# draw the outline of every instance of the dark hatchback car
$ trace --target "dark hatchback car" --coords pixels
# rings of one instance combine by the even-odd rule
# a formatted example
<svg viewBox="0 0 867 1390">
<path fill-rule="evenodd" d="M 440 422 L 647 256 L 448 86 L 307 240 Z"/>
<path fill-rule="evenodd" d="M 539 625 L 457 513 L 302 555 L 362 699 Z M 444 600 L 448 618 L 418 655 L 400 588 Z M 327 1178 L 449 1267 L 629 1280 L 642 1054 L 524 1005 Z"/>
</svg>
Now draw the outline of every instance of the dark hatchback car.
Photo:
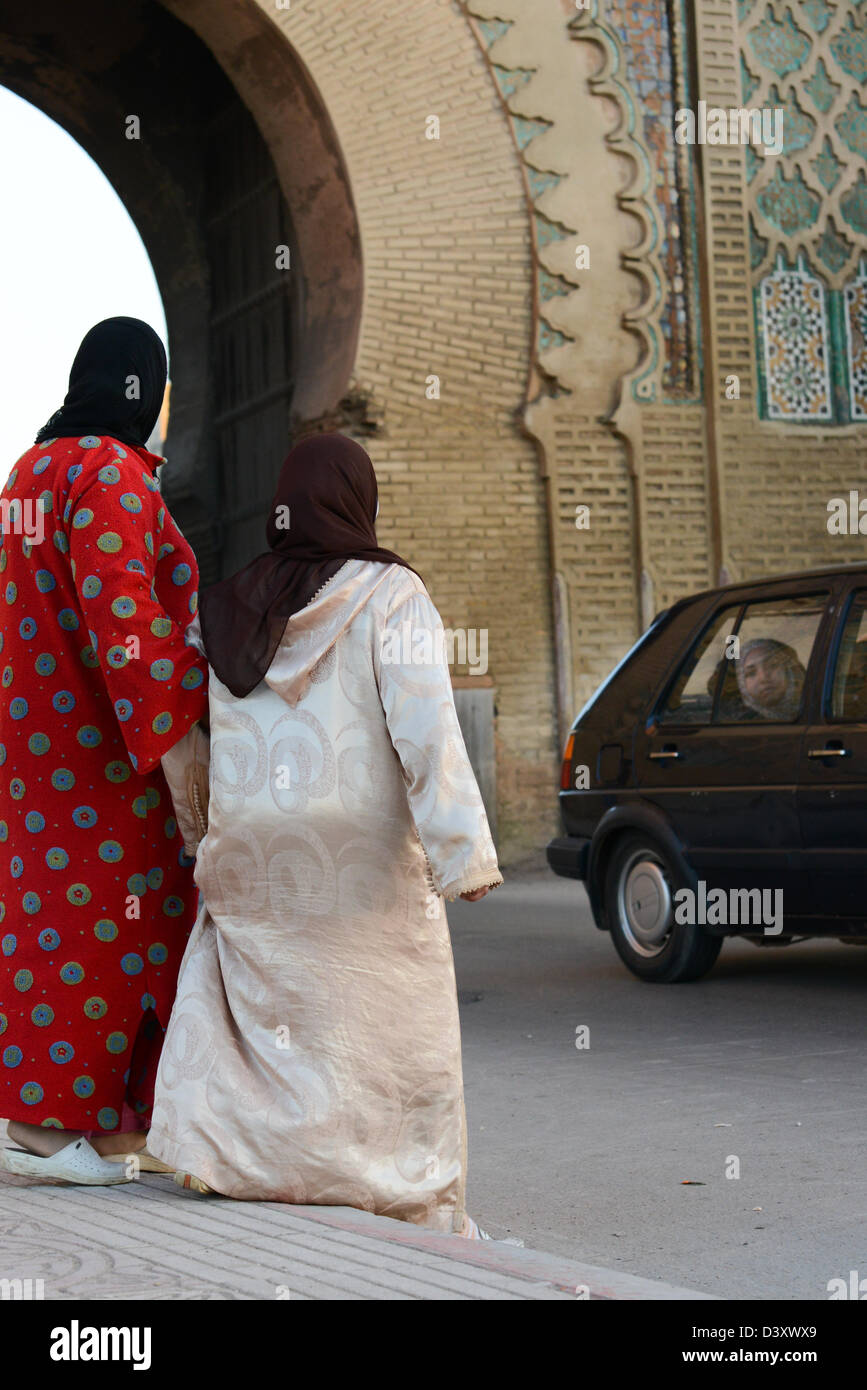
<svg viewBox="0 0 867 1390">
<path fill-rule="evenodd" d="M 658 616 L 577 717 L 565 748 L 559 797 L 565 835 L 548 844 L 548 863 L 557 874 L 584 881 L 597 927 L 610 932 L 623 962 L 643 980 L 666 982 L 695 980 L 712 968 L 725 935 L 739 935 L 769 946 L 817 935 L 867 941 L 867 566 L 849 566 L 727 586 L 683 599 Z"/>
</svg>

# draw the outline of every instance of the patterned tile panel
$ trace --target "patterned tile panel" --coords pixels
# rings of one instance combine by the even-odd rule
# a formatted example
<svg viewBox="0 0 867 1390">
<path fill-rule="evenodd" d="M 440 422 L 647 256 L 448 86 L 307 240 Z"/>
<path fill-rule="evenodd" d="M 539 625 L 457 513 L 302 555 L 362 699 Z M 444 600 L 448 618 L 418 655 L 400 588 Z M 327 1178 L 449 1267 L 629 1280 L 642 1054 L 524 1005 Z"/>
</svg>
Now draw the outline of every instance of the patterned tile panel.
<svg viewBox="0 0 867 1390">
<path fill-rule="evenodd" d="M 795 269 L 785 265 L 781 258 L 780 264 L 761 282 L 759 299 L 761 332 L 768 417 L 773 420 L 795 420 L 812 423 L 831 420 L 831 387 L 828 359 L 828 328 L 825 292 L 821 282 L 807 271 L 802 260 Z"/>
<path fill-rule="evenodd" d="M 846 312 L 846 334 L 850 371 L 850 410 L 853 421 L 867 421 L 867 260 L 862 260 L 856 277 L 845 288 Z"/>
<path fill-rule="evenodd" d="M 768 418 L 804 423 L 822 419 L 840 425 L 861 418 L 860 366 L 851 356 L 863 342 L 854 317 L 862 293 L 858 267 L 867 251 L 867 184 L 863 168 L 867 159 L 867 8 L 861 0 L 831 4 L 823 0 L 768 0 L 739 8 L 741 73 L 749 72 L 748 99 L 754 105 L 783 111 L 783 153 L 765 158 L 748 146 L 745 152 L 752 267 L 756 289 L 756 326 L 764 372 L 763 407 Z M 777 312 L 777 304 L 798 300 L 799 314 Z M 816 296 L 821 297 L 822 313 L 805 313 Z M 808 326 L 813 335 L 808 349 L 804 336 Z"/>
<path fill-rule="evenodd" d="M 673 36 L 678 21 L 685 28 L 681 0 L 607 0 L 605 17 L 621 43 L 629 85 L 636 100 L 644 138 L 654 169 L 654 190 L 661 227 L 660 257 L 664 274 L 663 303 L 661 316 L 662 390 L 667 399 L 682 399 L 696 393 L 698 358 L 696 343 L 700 332 L 700 313 L 694 207 L 695 193 L 688 153 L 673 141 L 674 113 L 686 98 L 686 77 L 675 70 Z"/>
</svg>

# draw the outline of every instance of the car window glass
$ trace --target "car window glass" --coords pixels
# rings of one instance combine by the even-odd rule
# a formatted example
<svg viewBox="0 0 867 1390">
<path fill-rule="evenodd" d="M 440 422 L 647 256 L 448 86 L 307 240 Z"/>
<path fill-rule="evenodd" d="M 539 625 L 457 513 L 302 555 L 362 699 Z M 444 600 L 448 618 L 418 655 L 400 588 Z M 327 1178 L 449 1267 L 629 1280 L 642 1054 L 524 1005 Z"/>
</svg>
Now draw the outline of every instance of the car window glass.
<svg viewBox="0 0 867 1390">
<path fill-rule="evenodd" d="M 836 657 L 831 700 L 831 717 L 835 719 L 864 721 L 867 717 L 867 590 L 860 590 L 853 594 Z"/>
<path fill-rule="evenodd" d="M 792 723 L 798 720 L 802 706 L 807 667 L 827 600 L 827 594 L 797 596 L 753 603 L 747 607 L 738 628 L 732 651 L 727 654 L 724 681 L 715 722 L 726 723 L 754 722 Z"/>
<path fill-rule="evenodd" d="M 727 644 L 732 636 L 741 608 L 739 604 L 720 611 L 699 637 L 678 674 L 659 717 L 662 723 L 710 724 L 716 690 L 721 668 L 725 663 Z"/>
</svg>

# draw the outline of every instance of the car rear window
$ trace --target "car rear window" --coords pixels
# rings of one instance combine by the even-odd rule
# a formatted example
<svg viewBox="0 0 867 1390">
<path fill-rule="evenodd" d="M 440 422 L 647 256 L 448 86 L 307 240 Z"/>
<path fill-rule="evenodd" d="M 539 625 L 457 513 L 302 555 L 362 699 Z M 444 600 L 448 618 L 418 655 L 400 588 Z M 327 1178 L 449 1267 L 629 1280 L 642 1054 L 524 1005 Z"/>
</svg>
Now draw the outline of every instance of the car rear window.
<svg viewBox="0 0 867 1390">
<path fill-rule="evenodd" d="M 684 661 L 670 690 L 660 715 L 661 723 L 711 723 L 715 694 L 721 662 L 725 662 L 728 645 L 744 606 L 737 604 L 717 612 L 706 627 Z"/>
</svg>

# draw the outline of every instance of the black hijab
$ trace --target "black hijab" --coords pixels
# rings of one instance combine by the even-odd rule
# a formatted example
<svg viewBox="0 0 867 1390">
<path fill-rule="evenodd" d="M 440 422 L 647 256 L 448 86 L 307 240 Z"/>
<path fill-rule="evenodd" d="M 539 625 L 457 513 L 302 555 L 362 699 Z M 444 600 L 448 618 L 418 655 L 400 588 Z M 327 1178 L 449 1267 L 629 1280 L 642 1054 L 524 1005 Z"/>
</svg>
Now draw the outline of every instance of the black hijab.
<svg viewBox="0 0 867 1390">
<path fill-rule="evenodd" d="M 283 463 L 266 528 L 269 549 L 232 576 L 205 589 L 200 600 L 200 621 L 206 656 L 221 682 L 239 699 L 249 694 L 267 673 L 289 617 L 307 605 L 316 593 L 350 557 L 397 564 L 413 569 L 398 554 L 378 546 L 374 526 L 377 504 L 377 485 L 372 462 L 361 445 L 338 432 L 312 436 L 295 445 Z"/>
<path fill-rule="evenodd" d="M 156 332 L 144 320 L 128 317 L 113 317 L 97 323 L 84 337 L 75 356 L 70 373 L 68 390 L 63 404 L 37 433 L 35 444 L 49 438 L 81 435 L 106 435 L 133 446 L 145 446 L 159 416 L 167 379 L 167 360 L 164 346 Z"/>
</svg>

